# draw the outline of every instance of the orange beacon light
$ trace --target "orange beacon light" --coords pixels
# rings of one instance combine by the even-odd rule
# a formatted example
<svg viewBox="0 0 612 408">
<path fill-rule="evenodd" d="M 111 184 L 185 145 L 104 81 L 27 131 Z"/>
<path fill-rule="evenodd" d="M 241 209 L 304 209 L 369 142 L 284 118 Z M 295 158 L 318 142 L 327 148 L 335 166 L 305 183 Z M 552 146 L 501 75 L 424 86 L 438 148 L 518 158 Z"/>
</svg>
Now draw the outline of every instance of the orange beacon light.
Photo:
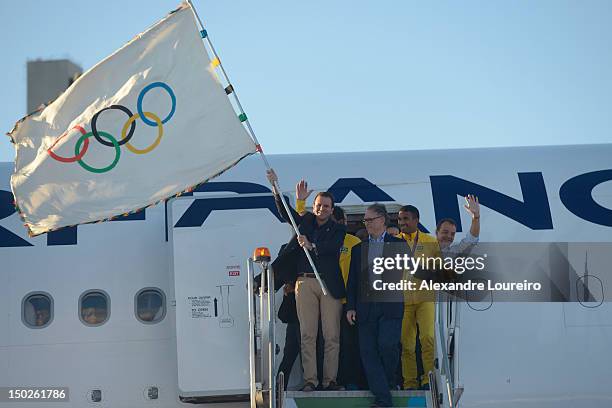
<svg viewBox="0 0 612 408">
<path fill-rule="evenodd" d="M 253 260 L 256 262 L 269 262 L 271 259 L 270 252 L 268 248 L 266 247 L 258 247 L 254 252 L 253 256 Z"/>
</svg>

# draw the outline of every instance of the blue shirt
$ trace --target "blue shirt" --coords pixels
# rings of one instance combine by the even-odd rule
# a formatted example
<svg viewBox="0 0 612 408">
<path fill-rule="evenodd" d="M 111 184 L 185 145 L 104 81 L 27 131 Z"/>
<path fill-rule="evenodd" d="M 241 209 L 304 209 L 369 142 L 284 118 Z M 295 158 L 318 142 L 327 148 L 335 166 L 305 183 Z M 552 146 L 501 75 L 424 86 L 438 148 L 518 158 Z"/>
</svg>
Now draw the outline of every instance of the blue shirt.
<svg viewBox="0 0 612 408">
<path fill-rule="evenodd" d="M 443 257 L 455 257 L 468 255 L 476 244 L 479 242 L 479 238 L 474 236 L 468 231 L 467 235 L 458 243 L 454 243 L 445 249 L 441 250 Z"/>
<path fill-rule="evenodd" d="M 369 235 L 368 244 L 368 260 L 370 281 L 371 285 L 377 279 L 377 275 L 372 272 L 373 262 L 374 264 L 374 258 L 379 258 L 383 256 L 384 240 L 386 234 L 385 230 L 382 235 L 378 238 L 373 238 Z"/>
</svg>

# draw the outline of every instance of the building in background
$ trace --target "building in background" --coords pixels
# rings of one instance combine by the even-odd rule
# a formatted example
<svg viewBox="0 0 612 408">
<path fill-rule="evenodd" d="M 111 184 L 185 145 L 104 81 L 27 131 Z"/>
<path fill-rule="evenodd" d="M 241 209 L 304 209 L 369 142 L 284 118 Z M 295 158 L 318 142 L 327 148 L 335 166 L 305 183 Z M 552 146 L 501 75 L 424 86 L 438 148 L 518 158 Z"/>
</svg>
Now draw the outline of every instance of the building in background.
<svg viewBox="0 0 612 408">
<path fill-rule="evenodd" d="M 41 104 L 45 104 L 55 99 L 71 85 L 82 73 L 81 67 L 66 59 L 60 60 L 36 60 L 27 62 L 27 109 L 26 113 L 30 113 L 37 109 Z"/>
</svg>

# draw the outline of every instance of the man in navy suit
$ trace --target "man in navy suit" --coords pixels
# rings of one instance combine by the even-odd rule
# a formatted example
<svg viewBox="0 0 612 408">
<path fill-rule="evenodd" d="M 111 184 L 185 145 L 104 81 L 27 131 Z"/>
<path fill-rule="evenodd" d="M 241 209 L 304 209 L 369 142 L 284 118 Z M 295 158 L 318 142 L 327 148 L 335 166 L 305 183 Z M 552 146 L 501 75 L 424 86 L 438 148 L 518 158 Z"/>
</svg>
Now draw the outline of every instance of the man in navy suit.
<svg viewBox="0 0 612 408">
<path fill-rule="evenodd" d="M 347 287 L 347 308 L 346 317 L 350 325 L 357 323 L 362 361 L 370 389 L 376 398 L 373 407 L 392 407 L 391 389 L 395 389 L 397 384 L 396 375 L 400 354 L 400 343 L 403 313 L 403 295 L 401 291 L 396 294 L 378 293 L 374 290 L 374 280 L 381 280 L 388 283 L 401 281 L 403 271 L 395 270 L 386 270 L 381 274 L 373 274 L 374 259 L 382 257 L 394 257 L 400 252 L 406 253 L 404 241 L 386 233 L 389 217 L 383 204 L 372 204 L 366 211 L 363 221 L 369 234 L 368 239 L 353 248 L 349 277 Z"/>
</svg>

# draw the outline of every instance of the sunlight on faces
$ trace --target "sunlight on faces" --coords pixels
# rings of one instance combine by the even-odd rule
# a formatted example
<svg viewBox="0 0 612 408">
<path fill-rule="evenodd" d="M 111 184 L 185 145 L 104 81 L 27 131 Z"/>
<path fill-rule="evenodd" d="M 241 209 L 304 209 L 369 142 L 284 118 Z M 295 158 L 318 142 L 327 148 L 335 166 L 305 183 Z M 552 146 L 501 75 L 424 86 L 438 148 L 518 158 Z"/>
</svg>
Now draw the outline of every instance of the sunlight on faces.
<svg viewBox="0 0 612 408">
<path fill-rule="evenodd" d="M 333 209 L 332 201 L 329 197 L 321 196 L 317 196 L 314 201 L 313 212 L 319 222 L 323 223 L 327 221 L 331 217 Z"/>
<path fill-rule="evenodd" d="M 408 233 L 413 233 L 417 231 L 419 220 L 420 219 L 410 212 L 400 211 L 398 215 L 398 224 L 400 228 L 401 232 Z"/>
<path fill-rule="evenodd" d="M 439 242 L 440 248 L 445 249 L 453 243 L 456 232 L 456 226 L 449 222 L 443 222 L 440 227 L 436 232 L 436 237 Z"/>
<path fill-rule="evenodd" d="M 378 237 L 386 230 L 385 221 L 385 216 L 378 213 L 372 209 L 367 209 L 364 215 L 364 218 L 366 229 L 369 235 Z"/>
</svg>

